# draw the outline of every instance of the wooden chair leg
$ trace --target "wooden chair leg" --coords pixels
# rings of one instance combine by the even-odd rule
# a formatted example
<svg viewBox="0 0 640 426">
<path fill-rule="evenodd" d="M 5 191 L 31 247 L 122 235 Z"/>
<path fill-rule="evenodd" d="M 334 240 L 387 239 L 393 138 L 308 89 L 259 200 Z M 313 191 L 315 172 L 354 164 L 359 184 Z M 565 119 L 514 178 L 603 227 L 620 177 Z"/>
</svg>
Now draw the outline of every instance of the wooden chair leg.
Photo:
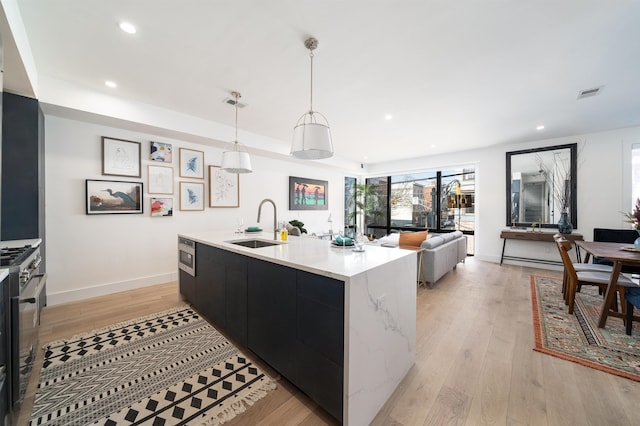
<svg viewBox="0 0 640 426">
<path fill-rule="evenodd" d="M 569 314 L 573 314 L 574 310 L 574 306 L 576 294 L 576 283 L 573 283 L 572 280 L 569 280 L 567 292 L 566 304 L 568 304 L 568 312 Z"/>
<path fill-rule="evenodd" d="M 632 332 L 633 312 L 634 308 L 632 304 L 628 301 L 626 301 L 625 325 L 625 330 L 626 334 L 630 336 Z"/>
</svg>

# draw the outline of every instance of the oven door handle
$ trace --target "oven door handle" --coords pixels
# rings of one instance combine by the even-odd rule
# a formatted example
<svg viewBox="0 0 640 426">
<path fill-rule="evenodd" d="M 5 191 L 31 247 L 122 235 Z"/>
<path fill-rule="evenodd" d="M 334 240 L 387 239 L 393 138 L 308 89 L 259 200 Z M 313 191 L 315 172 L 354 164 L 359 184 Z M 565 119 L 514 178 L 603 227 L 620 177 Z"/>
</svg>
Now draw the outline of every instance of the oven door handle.
<svg viewBox="0 0 640 426">
<path fill-rule="evenodd" d="M 46 284 L 47 274 L 48 273 L 45 273 L 41 274 L 37 274 L 32 276 L 31 279 L 34 279 L 39 278 L 40 280 L 37 287 L 36 288 L 34 297 L 21 298 L 19 301 L 20 304 L 27 304 L 25 303 L 33 304 L 37 303 L 37 300 L 44 284 Z"/>
</svg>

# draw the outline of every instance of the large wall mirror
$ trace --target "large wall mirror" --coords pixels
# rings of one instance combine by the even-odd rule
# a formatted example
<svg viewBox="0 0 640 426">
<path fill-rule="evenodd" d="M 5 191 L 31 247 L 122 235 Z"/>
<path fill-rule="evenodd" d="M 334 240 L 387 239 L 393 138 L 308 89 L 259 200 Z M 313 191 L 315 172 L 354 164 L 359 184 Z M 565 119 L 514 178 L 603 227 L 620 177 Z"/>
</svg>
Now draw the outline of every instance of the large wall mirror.
<svg viewBox="0 0 640 426">
<path fill-rule="evenodd" d="M 506 193 L 507 199 L 506 222 L 507 226 L 526 227 L 538 222 L 544 228 L 555 228 L 563 212 L 567 213 L 573 228 L 577 228 L 577 193 L 576 174 L 577 144 L 562 145 L 508 152 L 506 154 Z"/>
</svg>

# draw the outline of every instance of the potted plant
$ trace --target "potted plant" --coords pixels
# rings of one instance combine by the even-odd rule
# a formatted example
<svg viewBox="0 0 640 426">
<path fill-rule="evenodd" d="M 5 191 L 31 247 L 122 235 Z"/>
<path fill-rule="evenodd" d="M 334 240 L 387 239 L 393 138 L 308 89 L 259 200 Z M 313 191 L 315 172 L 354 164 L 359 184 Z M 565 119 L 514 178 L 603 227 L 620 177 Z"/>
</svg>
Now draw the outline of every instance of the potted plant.
<svg viewBox="0 0 640 426">
<path fill-rule="evenodd" d="M 296 219 L 289 221 L 289 224 L 296 227 L 300 229 L 301 234 L 306 234 L 307 232 L 307 231 L 304 227 L 304 223 L 298 220 L 294 220 Z"/>
<path fill-rule="evenodd" d="M 364 235 L 366 230 L 364 222 L 371 223 L 377 223 L 379 218 L 383 216 L 380 206 L 380 194 L 377 186 L 364 184 L 355 184 L 355 190 L 349 200 L 349 220 L 356 223 L 356 232 L 360 232 Z M 355 209 L 350 208 L 355 206 Z"/>
</svg>

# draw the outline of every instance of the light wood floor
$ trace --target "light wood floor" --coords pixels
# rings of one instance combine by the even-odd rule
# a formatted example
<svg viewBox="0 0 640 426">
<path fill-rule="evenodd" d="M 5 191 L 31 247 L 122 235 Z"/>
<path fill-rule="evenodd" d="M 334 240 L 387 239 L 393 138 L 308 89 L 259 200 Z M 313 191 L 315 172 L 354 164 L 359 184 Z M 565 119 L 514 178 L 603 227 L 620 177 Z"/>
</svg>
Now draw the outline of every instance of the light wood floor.
<svg viewBox="0 0 640 426">
<path fill-rule="evenodd" d="M 417 343 L 415 365 L 373 421 L 373 425 L 590 425 L 640 425 L 640 384 L 533 351 L 534 344 L 530 292 L 530 274 L 560 277 L 558 272 L 507 265 L 502 266 L 470 259 L 440 280 L 433 289 L 421 288 L 417 289 Z M 176 282 L 58 306 L 44 308 L 40 338 L 43 343 L 180 305 Z M 279 379 L 278 388 L 228 425 L 327 425 L 337 423 L 315 404 L 284 379 Z M 29 411 L 37 379 L 37 372 L 31 379 L 24 411 Z M 27 415 L 22 414 L 20 425 L 26 424 Z M 268 373 L 273 373 L 267 366 L 257 363 Z M 41 352 L 36 363 L 41 364 Z"/>
</svg>

